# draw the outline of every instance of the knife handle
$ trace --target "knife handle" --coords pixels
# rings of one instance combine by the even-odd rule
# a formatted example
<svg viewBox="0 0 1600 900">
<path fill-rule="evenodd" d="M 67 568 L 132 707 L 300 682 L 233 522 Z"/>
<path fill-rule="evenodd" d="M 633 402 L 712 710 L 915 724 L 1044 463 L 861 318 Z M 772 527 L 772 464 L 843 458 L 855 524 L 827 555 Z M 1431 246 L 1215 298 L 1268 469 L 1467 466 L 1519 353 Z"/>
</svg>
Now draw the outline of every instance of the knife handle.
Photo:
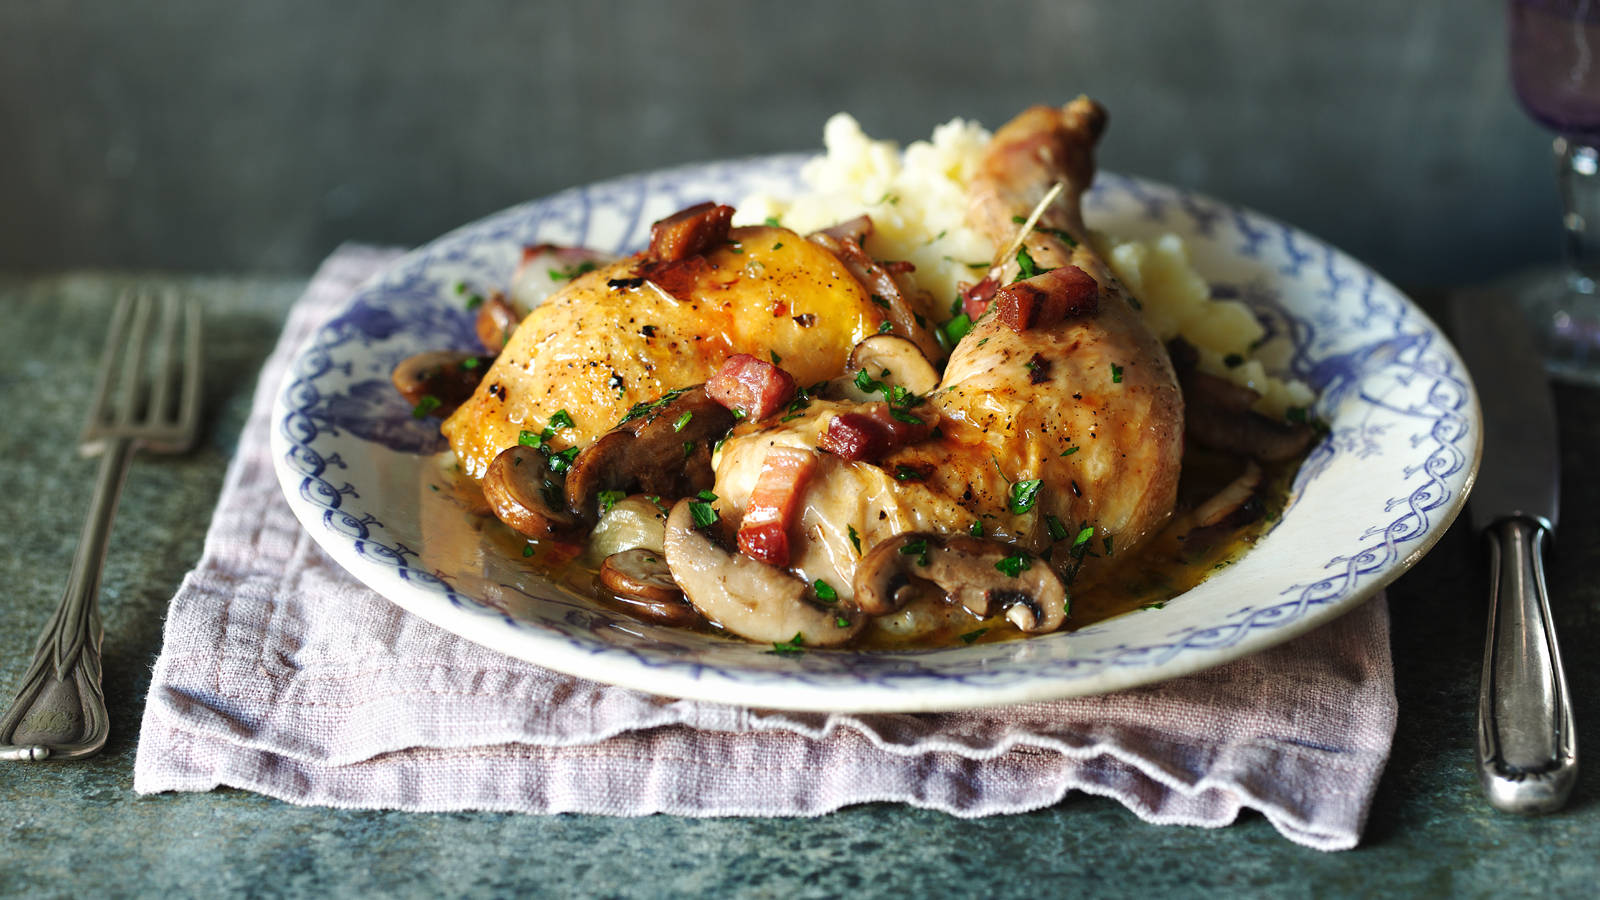
<svg viewBox="0 0 1600 900">
<path fill-rule="evenodd" d="M 1493 807 L 1518 814 L 1541 814 L 1563 806 L 1577 778 L 1576 740 L 1570 702 L 1549 606 L 1543 568 L 1543 550 L 1548 529 L 1524 517 L 1502 519 L 1486 529 L 1490 547 L 1490 606 L 1479 708 L 1479 764 L 1481 781 Z"/>
</svg>

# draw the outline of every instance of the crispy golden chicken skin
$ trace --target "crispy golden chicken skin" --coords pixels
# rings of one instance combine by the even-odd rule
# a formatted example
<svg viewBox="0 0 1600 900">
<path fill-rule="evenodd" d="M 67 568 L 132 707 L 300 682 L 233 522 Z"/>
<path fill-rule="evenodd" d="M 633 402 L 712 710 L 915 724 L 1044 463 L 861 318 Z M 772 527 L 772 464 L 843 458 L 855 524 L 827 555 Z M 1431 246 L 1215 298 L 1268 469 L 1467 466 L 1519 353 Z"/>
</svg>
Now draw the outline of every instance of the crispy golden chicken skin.
<svg viewBox="0 0 1600 900">
<path fill-rule="evenodd" d="M 885 313 L 834 255 L 785 228 L 750 227 L 733 229 L 727 242 L 653 277 L 642 257 L 632 257 L 583 275 L 536 309 L 521 323 L 472 396 L 441 426 L 465 473 L 479 479 L 499 452 L 516 444 L 523 429 L 539 433 L 558 410 L 566 410 L 576 425 L 556 433 L 554 448 L 586 446 L 617 423 L 633 405 L 652 400 L 673 389 L 705 381 L 731 354 L 744 353 L 777 361 L 803 385 L 837 375 L 855 342 L 878 331 Z"/>
</svg>

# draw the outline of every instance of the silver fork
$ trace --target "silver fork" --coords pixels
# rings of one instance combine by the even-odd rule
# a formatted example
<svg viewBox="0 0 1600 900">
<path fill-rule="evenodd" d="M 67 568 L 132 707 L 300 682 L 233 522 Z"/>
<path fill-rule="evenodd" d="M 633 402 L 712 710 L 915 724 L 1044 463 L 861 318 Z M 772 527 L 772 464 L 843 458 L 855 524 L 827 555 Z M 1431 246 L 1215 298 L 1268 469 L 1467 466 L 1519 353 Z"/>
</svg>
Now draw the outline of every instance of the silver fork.
<svg viewBox="0 0 1600 900">
<path fill-rule="evenodd" d="M 136 449 L 178 453 L 192 445 L 199 429 L 201 342 L 200 306 L 194 301 L 142 293 L 122 296 L 115 310 L 96 379 L 92 406 L 80 443 L 80 452 L 101 455 L 97 479 L 64 595 L 38 643 L 32 663 L 0 723 L 0 760 L 64 759 L 91 756 L 103 747 L 110 729 L 101 683 L 100 647 L 103 631 L 96 601 L 111 527 L 128 462 Z"/>
</svg>

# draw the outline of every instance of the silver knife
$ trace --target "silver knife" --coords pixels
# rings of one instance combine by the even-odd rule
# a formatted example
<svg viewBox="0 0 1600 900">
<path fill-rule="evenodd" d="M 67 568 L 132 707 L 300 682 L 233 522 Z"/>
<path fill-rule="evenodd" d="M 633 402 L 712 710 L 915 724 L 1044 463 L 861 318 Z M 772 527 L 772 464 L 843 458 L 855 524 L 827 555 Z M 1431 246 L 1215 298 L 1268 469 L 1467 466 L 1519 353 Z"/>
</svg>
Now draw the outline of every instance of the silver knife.
<svg viewBox="0 0 1600 900">
<path fill-rule="evenodd" d="M 1477 292 L 1457 296 L 1453 309 L 1457 344 L 1475 380 L 1484 414 L 1483 459 L 1469 503 L 1473 527 L 1486 534 L 1490 550 L 1490 606 L 1478 716 L 1479 777 L 1493 807 L 1510 812 L 1537 815 L 1563 806 L 1577 777 L 1577 747 L 1569 695 L 1549 605 L 1543 566 L 1543 551 L 1558 522 L 1559 462 L 1554 407 L 1542 363 L 1523 315 L 1507 293 Z"/>
</svg>

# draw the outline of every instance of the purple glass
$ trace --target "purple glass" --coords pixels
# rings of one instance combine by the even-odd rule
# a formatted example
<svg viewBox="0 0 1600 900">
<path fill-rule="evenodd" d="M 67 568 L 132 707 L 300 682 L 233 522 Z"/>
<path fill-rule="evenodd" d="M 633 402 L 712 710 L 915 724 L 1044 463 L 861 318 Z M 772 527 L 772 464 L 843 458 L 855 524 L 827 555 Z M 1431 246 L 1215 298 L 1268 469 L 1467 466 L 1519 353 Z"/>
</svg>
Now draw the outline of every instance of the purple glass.
<svg viewBox="0 0 1600 900">
<path fill-rule="evenodd" d="M 1519 100 L 1531 116 L 1546 128 L 1581 144 L 1600 145 L 1600 2 L 1571 0 L 1512 0 L 1508 11 L 1513 83 Z"/>
<path fill-rule="evenodd" d="M 1553 375 L 1600 385 L 1600 230 L 1600 100 L 1600 0 L 1509 0 L 1507 12 L 1512 80 L 1519 101 L 1534 120 L 1557 134 L 1554 145 L 1563 211 L 1566 265 L 1562 270 L 1521 277 L 1511 287 L 1539 333 L 1548 368 Z"/>
</svg>

